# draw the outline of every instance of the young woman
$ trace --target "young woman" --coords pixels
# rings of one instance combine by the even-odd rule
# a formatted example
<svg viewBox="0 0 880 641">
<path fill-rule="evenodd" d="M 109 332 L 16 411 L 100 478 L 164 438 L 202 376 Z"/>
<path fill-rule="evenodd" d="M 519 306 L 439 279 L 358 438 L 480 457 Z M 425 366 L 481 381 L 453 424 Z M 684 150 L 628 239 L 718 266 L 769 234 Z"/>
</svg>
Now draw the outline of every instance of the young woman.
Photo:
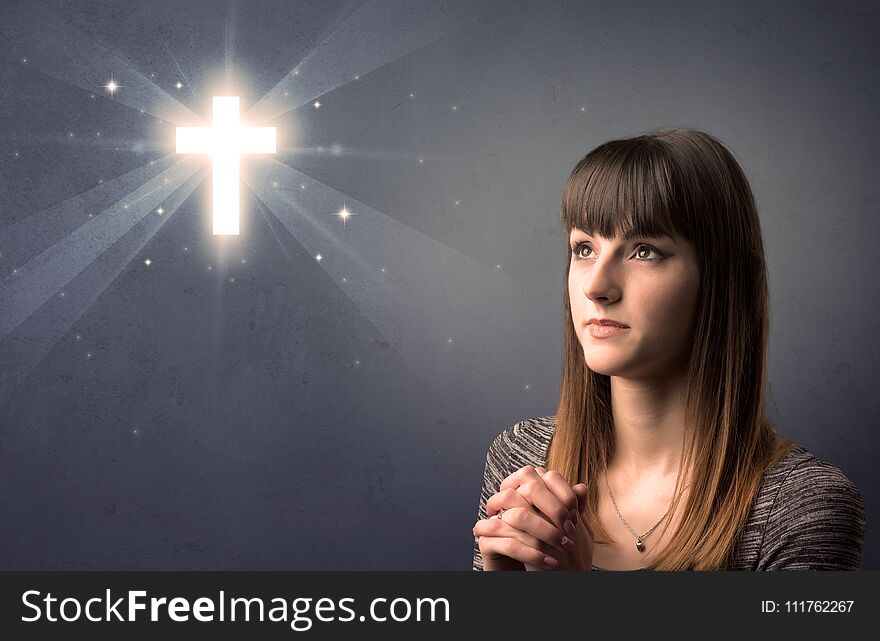
<svg viewBox="0 0 880 641">
<path fill-rule="evenodd" d="M 523 420 L 497 436 L 488 450 L 474 543 L 474 570 L 602 569 L 711 570 L 859 569 L 866 521 L 862 496 L 843 472 L 775 432 L 765 414 L 766 353 L 769 324 L 765 256 L 755 200 L 743 172 L 731 153 L 715 138 L 701 131 L 676 128 L 608 142 L 589 153 L 575 166 L 565 186 L 561 212 L 570 247 L 566 270 L 563 377 L 556 415 Z"/>
</svg>

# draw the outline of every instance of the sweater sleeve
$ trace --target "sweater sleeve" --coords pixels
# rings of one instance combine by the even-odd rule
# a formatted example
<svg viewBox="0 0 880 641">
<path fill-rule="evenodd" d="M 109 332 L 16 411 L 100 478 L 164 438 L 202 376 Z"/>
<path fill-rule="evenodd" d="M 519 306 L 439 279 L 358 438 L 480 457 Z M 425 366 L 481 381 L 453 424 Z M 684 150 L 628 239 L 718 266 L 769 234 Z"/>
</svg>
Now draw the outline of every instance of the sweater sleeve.
<svg viewBox="0 0 880 641">
<path fill-rule="evenodd" d="M 862 498 L 857 488 L 837 467 L 813 457 L 799 464 L 791 470 L 781 484 L 767 519 L 757 570 L 860 570 L 865 526 L 865 511 Z"/>
<path fill-rule="evenodd" d="M 477 513 L 477 520 L 487 519 L 486 505 L 489 498 L 497 492 L 504 477 L 499 467 L 503 445 L 509 429 L 495 437 L 487 452 L 482 485 Z M 483 561 L 479 546 L 479 539 L 474 536 L 474 545 L 472 571 L 483 571 Z"/>
</svg>

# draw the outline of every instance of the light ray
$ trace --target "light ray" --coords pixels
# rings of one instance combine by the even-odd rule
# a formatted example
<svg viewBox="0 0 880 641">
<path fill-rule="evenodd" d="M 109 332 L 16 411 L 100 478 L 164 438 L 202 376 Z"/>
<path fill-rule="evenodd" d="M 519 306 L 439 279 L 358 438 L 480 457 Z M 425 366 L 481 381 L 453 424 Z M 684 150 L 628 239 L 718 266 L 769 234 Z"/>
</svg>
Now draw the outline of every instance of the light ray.
<svg viewBox="0 0 880 641">
<path fill-rule="evenodd" d="M 328 145 L 312 146 L 291 148 L 278 154 L 281 159 L 300 156 L 333 156 L 343 158 L 351 158 L 369 160 L 412 162 L 416 162 L 425 155 L 413 152 L 385 149 L 363 149 L 343 146 L 335 143 Z M 441 156 L 440 159 L 446 159 L 446 156 Z M 436 159 L 437 155 L 432 157 Z"/>
<path fill-rule="evenodd" d="M 72 196 L 59 203 L 30 215 L 0 230 L 0 249 L 5 257 L 4 264 L 10 265 L 7 274 L 15 267 L 22 265 L 32 257 L 60 240 L 77 228 L 86 224 L 107 207 L 107 203 L 119 201 L 136 190 L 142 185 L 153 181 L 161 174 L 169 169 L 180 158 L 171 154 L 164 157 L 153 160 L 120 176 L 108 179 L 94 187 Z"/>
<path fill-rule="evenodd" d="M 400 352 L 401 345 L 397 340 L 393 331 L 386 326 L 380 326 L 375 315 L 365 314 L 364 318 L 383 339 L 397 350 L 401 359 L 407 365 L 409 377 L 427 387 L 430 383 L 424 376 L 424 369 L 419 366 L 418 359 L 410 358 L 406 352 Z M 314 233 L 328 241 L 323 246 L 333 246 L 337 248 L 336 256 L 343 255 L 350 261 L 364 268 L 369 268 L 366 264 L 344 246 L 330 237 L 326 230 L 316 225 L 311 221 L 310 227 Z M 294 224 L 292 219 L 289 215 L 289 203 L 276 202 L 275 205 L 282 208 L 278 211 L 271 210 L 271 206 L 267 205 L 275 216 L 294 236 L 305 249 L 306 246 L 293 230 L 302 228 Z M 288 260 L 292 261 L 291 257 L 264 211 L 264 207 L 259 194 L 260 190 L 252 191 L 254 195 L 254 199 Z M 307 219 L 312 219 L 305 211 L 297 208 L 296 213 Z M 320 252 L 313 256 L 317 263 L 321 263 L 324 258 Z M 358 306 L 358 301 L 346 292 L 351 301 Z M 382 284 L 376 281 L 375 286 Z"/>
<path fill-rule="evenodd" d="M 265 124 L 343 85 L 391 63 L 410 53 L 458 30 L 484 16 L 491 3 L 486 0 L 438 0 L 428 3 L 416 3 L 411 0 L 370 0 L 359 7 L 256 103 L 245 116 L 255 124 Z"/>
<path fill-rule="evenodd" d="M 39 3 L 25 3 L 16 9 L 18 28 L 3 31 L 4 44 L 27 53 L 27 63 L 20 63 L 26 68 L 83 89 L 89 93 L 110 100 L 111 96 L 101 89 L 112 75 L 116 83 L 126 86 L 112 96 L 113 101 L 149 113 L 166 122 L 191 124 L 204 122 L 200 117 L 137 70 L 124 55 L 101 44 L 74 26 L 42 8 Z M 54 33 L 55 37 L 46 37 L 46 33 Z"/>
<path fill-rule="evenodd" d="M 292 262 L 292 258 L 282 242 L 275 229 L 265 212 L 265 207 L 258 194 L 253 192 L 255 202 L 260 210 L 273 234 L 286 257 Z M 390 336 L 374 323 L 372 319 L 367 318 L 367 320 L 373 327 L 377 334 L 388 340 Z M 412 367 L 410 373 L 416 380 L 421 380 L 421 375 L 418 369 Z M 323 259 L 322 255 L 319 253 L 314 256 L 315 261 L 320 263 Z M 292 228 L 276 215 L 276 217 L 290 232 Z M 350 252 L 345 254 L 351 258 Z M 326 238 L 329 237 L 325 234 L 321 234 Z M 427 381 L 422 382 L 427 385 Z M 295 236 L 293 237 L 300 240 Z"/>
<path fill-rule="evenodd" d="M 324 213 L 339 214 L 339 202 L 345 202 L 350 213 L 363 212 L 379 219 L 383 227 L 394 227 L 393 235 L 400 236 L 402 229 L 417 236 L 410 241 L 429 243 L 440 251 L 448 252 L 448 259 L 494 272 L 498 271 L 496 263 L 482 262 L 362 203 L 348 195 L 284 163 L 272 158 L 254 168 L 250 180 L 250 187 L 259 193 L 267 189 L 284 194 L 284 202 L 298 208 L 318 233 L 330 242 L 339 243 L 336 226 L 331 224 L 333 219 L 325 220 Z M 386 252 L 379 249 L 379 245 L 368 245 L 375 250 L 373 262 L 361 262 L 359 266 L 367 270 L 371 264 L 380 264 Z M 507 275 L 502 276 L 517 288 L 524 285 Z M 364 225 L 358 221 L 357 227 L 360 231 Z M 382 233 L 373 229 L 370 234 Z M 361 237 L 363 232 L 358 231 L 356 236 Z M 350 260 L 356 260 L 355 256 L 351 256 Z"/>
<path fill-rule="evenodd" d="M 97 150 L 136 154 L 155 153 L 166 153 L 173 148 L 172 141 L 152 138 L 146 139 L 134 139 L 112 138 L 106 137 L 102 131 L 100 136 L 94 131 L 88 131 L 69 136 L 71 132 L 47 133 L 43 131 L 30 132 L 26 131 L 15 131 L 3 134 L 2 139 L 22 149 L 19 153 L 23 155 L 26 150 L 31 150 L 35 153 L 43 153 L 38 147 L 45 145 L 60 145 Z"/>
<path fill-rule="evenodd" d="M 322 255 L 319 265 L 388 341 L 402 350 L 401 356 L 416 369 L 432 367 L 444 359 L 450 322 L 454 326 L 467 326 L 476 317 L 490 309 L 503 316 L 496 325 L 500 333 L 508 331 L 521 319 L 522 285 L 491 265 L 485 265 L 404 224 L 273 159 L 268 158 L 246 174 L 246 183 L 311 256 Z M 344 233 L 326 213 L 344 199 L 360 216 L 351 220 Z M 306 184 L 306 189 L 299 192 L 272 188 L 272 182 L 289 185 Z"/>
<path fill-rule="evenodd" d="M 293 262 L 289 253 L 274 227 L 265 211 L 265 208 L 261 200 L 254 195 L 254 199 L 263 217 L 274 236 L 279 246 L 289 261 Z"/>
<path fill-rule="evenodd" d="M 0 362 L 4 363 L 0 371 L 0 403 L 16 396 L 26 379 L 46 356 L 71 330 L 101 295 L 136 257 L 186 199 L 190 196 L 207 174 L 207 168 L 188 178 L 182 186 L 167 197 L 166 206 L 170 215 L 161 217 L 149 217 L 140 224 L 136 225 L 111 245 L 63 288 L 67 295 L 62 299 L 57 297 L 41 306 L 39 310 L 0 341 Z"/>
<path fill-rule="evenodd" d="M 0 281 L 0 338 L 4 337 L 24 321 L 114 243 L 145 217 L 153 212 L 159 202 L 163 202 L 178 188 L 200 169 L 204 162 L 181 161 L 117 202 L 55 244 L 40 253 Z M 137 199 L 144 193 L 153 190 L 158 186 L 163 187 L 152 200 L 142 200 L 131 206 L 125 206 L 129 202 Z"/>
<path fill-rule="evenodd" d="M 197 97 L 196 91 L 179 64 L 170 47 L 166 40 L 164 44 L 182 77 L 183 77 L 186 82 L 186 86 L 189 88 L 193 95 L 193 96 Z"/>
</svg>

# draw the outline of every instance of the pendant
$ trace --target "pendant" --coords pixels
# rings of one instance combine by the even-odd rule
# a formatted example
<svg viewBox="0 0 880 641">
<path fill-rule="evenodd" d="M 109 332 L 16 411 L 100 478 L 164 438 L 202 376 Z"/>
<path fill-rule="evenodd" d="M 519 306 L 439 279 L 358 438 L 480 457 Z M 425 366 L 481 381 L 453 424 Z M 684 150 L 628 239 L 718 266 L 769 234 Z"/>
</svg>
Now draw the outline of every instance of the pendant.
<svg viewBox="0 0 880 641">
<path fill-rule="evenodd" d="M 642 538 L 637 538 L 636 547 L 639 552 L 643 551 L 645 546 L 641 539 Z"/>
</svg>

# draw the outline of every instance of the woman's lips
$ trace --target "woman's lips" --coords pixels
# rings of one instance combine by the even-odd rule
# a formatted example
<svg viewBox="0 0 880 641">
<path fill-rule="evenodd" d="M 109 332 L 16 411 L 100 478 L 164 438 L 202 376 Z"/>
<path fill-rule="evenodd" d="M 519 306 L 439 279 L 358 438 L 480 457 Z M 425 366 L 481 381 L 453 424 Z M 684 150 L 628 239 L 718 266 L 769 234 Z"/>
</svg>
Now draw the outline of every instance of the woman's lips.
<svg viewBox="0 0 880 641">
<path fill-rule="evenodd" d="M 629 328 L 610 325 L 603 325 L 595 323 L 590 323 L 588 326 L 588 331 L 591 336 L 598 339 L 613 337 L 629 330 Z"/>
</svg>

